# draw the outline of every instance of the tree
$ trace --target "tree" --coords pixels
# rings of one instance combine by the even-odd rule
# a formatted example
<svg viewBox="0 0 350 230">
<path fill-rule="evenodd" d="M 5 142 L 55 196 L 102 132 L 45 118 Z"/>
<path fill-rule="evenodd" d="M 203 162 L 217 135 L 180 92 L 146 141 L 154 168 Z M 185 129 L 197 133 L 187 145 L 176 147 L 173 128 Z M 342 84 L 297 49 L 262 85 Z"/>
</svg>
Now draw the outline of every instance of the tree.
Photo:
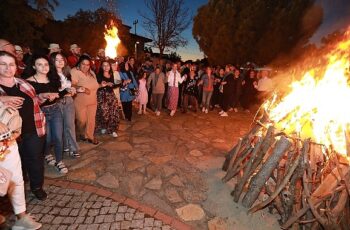
<svg viewBox="0 0 350 230">
<path fill-rule="evenodd" d="M 12 42 L 16 44 L 24 44 L 32 46 L 35 44 L 39 46 L 43 45 L 44 43 L 42 39 L 43 34 L 41 29 L 47 22 L 47 18 L 39 11 L 33 8 L 27 1 L 23 0 L 0 0 L 0 37 L 7 39 Z"/>
<path fill-rule="evenodd" d="M 143 25 L 145 29 L 149 34 L 153 41 L 153 46 L 159 49 L 161 57 L 166 49 L 174 49 L 180 46 L 182 47 L 187 44 L 187 40 L 182 37 L 181 33 L 190 25 L 191 19 L 189 16 L 189 10 L 184 7 L 184 0 L 145 0 L 146 6 L 150 12 L 149 14 L 140 13 L 143 18 L 144 18 Z"/>
<path fill-rule="evenodd" d="M 261 65 L 269 63 L 282 54 L 287 54 L 296 48 L 300 49 L 305 46 L 310 38 L 322 22 L 323 14 L 322 8 L 314 5 L 315 0 L 295 0 L 291 1 L 257 0 L 253 1 L 239 0 L 232 1 L 222 0 L 209 0 L 208 4 L 201 7 L 198 11 L 194 19 L 194 23 L 192 33 L 199 46 L 208 57 L 210 63 L 215 64 L 225 64 L 229 63 L 240 64 L 250 61 Z"/>
</svg>

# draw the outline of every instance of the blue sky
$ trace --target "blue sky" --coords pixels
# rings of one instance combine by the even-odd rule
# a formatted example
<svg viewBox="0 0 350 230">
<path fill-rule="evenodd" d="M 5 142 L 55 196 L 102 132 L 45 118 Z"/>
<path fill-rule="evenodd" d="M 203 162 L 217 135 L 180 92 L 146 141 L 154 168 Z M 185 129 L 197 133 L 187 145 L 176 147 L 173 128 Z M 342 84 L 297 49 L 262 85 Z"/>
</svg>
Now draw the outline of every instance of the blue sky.
<svg viewBox="0 0 350 230">
<path fill-rule="evenodd" d="M 322 5 L 324 9 L 324 19 L 323 23 L 315 34 L 311 41 L 316 43 L 325 35 L 337 29 L 350 25 L 350 0 L 316 0 L 317 3 Z M 117 12 L 124 24 L 133 26 L 132 22 L 136 19 L 140 22 L 137 26 L 137 33 L 144 36 L 148 36 L 146 32 L 142 27 L 142 18 L 139 13 L 146 11 L 144 0 L 117 0 Z M 74 15 L 80 8 L 92 10 L 96 9 L 104 5 L 107 0 L 60 0 L 60 5 L 55 10 L 54 14 L 55 18 L 61 20 L 67 17 L 67 15 Z M 183 35 L 188 41 L 188 45 L 184 48 L 179 48 L 176 52 L 180 54 L 183 60 L 192 59 L 203 58 L 203 54 L 199 49 L 198 45 L 192 35 L 192 23 L 186 31 L 184 31 Z M 189 9 L 192 16 L 195 16 L 198 8 L 202 5 L 206 4 L 209 0 L 184 0 L 186 5 Z"/>
<path fill-rule="evenodd" d="M 142 24 L 142 18 L 138 12 L 145 12 L 146 8 L 143 0 L 117 0 L 117 12 L 125 25 L 133 26 L 133 21 L 137 18 L 139 22 L 137 25 L 137 34 L 142 35 L 147 37 L 147 32 L 143 29 Z M 105 0 L 59 0 L 60 4 L 55 10 L 54 15 L 55 19 L 63 20 L 68 15 L 72 15 L 76 13 L 80 8 L 93 10 L 98 8 L 104 5 Z M 200 52 L 198 45 L 193 38 L 192 33 L 192 23 L 186 31 L 184 31 L 183 35 L 188 41 L 188 45 L 184 48 L 180 48 L 175 52 L 179 53 L 183 60 L 192 59 L 194 60 L 199 58 L 200 60 L 204 56 L 202 52 Z M 198 8 L 202 5 L 206 4 L 208 0 L 185 0 L 186 6 L 190 11 L 192 16 L 195 16 Z M 134 32 L 134 28 L 132 28 L 132 32 Z"/>
</svg>

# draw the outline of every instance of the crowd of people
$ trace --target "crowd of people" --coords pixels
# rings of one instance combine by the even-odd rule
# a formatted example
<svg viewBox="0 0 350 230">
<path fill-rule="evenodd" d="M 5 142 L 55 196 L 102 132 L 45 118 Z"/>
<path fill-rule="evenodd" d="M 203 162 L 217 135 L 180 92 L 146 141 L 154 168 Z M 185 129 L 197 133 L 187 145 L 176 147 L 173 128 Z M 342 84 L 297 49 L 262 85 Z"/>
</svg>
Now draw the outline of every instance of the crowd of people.
<svg viewBox="0 0 350 230">
<path fill-rule="evenodd" d="M 179 108 L 183 114 L 190 110 L 207 114 L 211 111 L 220 111 L 218 116 L 227 117 L 230 110 L 237 112 L 240 106 L 248 113 L 252 106 L 268 95 L 273 89 L 273 84 L 268 71 L 257 71 L 253 68 L 242 69 L 232 65 L 221 66 L 202 66 L 191 63 L 171 62 L 152 63 L 149 59 L 137 64 L 134 57 L 118 57 L 113 59 L 106 57 L 103 49 L 98 50 L 96 58 L 81 52 L 81 48 L 76 44 L 72 44 L 68 55 L 61 50 L 59 44 L 50 44 L 46 52 L 31 52 L 29 48 L 16 45 L 0 38 L 0 106 L 18 111 L 22 121 L 21 133 L 12 136 L 11 142 L 1 140 L 2 145 L 11 154 L 4 154 L 4 159 L 0 161 L 0 167 L 12 172 L 12 187 L 7 191 L 18 219 L 14 227 L 26 225 L 30 229 L 38 229 L 41 225 L 33 220 L 26 212 L 24 194 L 24 184 L 22 175 L 28 179 L 31 191 L 38 200 L 45 200 L 47 195 L 43 188 L 45 163 L 57 169 L 59 173 L 65 174 L 69 172 L 63 160 L 63 156 L 68 155 L 74 158 L 80 158 L 78 141 L 84 141 L 95 145 L 99 143 L 96 134 L 118 137 L 118 125 L 122 116 L 128 121 L 132 120 L 133 103 L 137 106 L 139 115 L 146 114 L 151 110 L 158 117 L 165 111 L 172 117 Z M 8 132 L 9 128 L 0 119 L 0 134 Z M 0 225 L 3 220 L 0 215 Z"/>
</svg>

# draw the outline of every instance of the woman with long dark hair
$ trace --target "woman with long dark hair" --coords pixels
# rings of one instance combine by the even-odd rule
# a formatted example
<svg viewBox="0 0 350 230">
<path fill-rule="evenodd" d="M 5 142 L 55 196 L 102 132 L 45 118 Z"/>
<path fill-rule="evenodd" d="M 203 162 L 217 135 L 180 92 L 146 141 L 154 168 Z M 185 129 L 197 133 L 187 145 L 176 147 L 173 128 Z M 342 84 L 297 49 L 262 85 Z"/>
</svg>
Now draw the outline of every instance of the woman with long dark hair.
<svg viewBox="0 0 350 230">
<path fill-rule="evenodd" d="M 119 120 L 119 115 L 118 102 L 115 94 L 113 89 L 121 86 L 114 83 L 113 71 L 110 62 L 105 60 L 106 61 L 102 61 L 100 69 L 97 75 L 97 80 L 100 85 L 100 87 L 97 92 L 97 100 L 96 125 L 96 131 L 102 134 L 109 134 L 114 137 L 118 137 L 117 133 Z"/>
<path fill-rule="evenodd" d="M 64 96 L 67 92 L 60 92 L 59 90 L 61 87 L 60 77 L 57 72 L 56 68 L 51 65 L 52 68 L 50 69 L 49 59 L 45 56 L 39 55 L 33 57 L 32 61 L 32 65 L 29 66 L 29 76 L 26 80 L 33 86 L 37 93 L 54 93 L 58 95 L 55 100 L 45 102 L 40 106 L 45 115 L 46 121 L 46 132 L 45 155 L 45 159 L 48 165 L 55 166 L 60 173 L 65 174 L 69 171 L 68 170 L 63 161 L 63 118 L 61 110 L 59 103 L 59 98 Z M 55 157 L 50 153 L 52 144 L 54 148 Z"/>
<path fill-rule="evenodd" d="M 63 152 L 67 153 L 71 156 L 76 158 L 80 157 L 78 144 L 76 140 L 75 121 L 75 110 L 73 97 L 76 93 L 76 89 L 72 85 L 71 80 L 71 76 L 69 71 L 69 67 L 67 65 L 67 60 L 65 56 L 61 53 L 55 52 L 50 55 L 50 61 L 51 65 L 50 69 L 56 69 L 58 76 L 59 74 L 61 85 L 59 91 L 66 94 L 59 100 L 59 105 L 60 105 L 63 117 Z"/>
</svg>

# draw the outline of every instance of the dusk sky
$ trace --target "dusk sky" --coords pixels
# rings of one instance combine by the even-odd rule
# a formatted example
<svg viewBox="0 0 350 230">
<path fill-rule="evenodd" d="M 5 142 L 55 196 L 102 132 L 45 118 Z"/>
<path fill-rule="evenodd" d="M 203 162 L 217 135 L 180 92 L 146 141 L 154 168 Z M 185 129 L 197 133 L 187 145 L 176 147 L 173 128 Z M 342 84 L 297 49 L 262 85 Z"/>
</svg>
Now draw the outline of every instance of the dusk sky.
<svg viewBox="0 0 350 230">
<path fill-rule="evenodd" d="M 317 43 L 323 35 L 327 34 L 337 29 L 346 27 L 346 26 L 350 25 L 350 0 L 318 0 L 316 1 L 324 7 L 324 19 L 323 23 L 312 39 L 312 41 Z M 147 32 L 142 28 L 142 18 L 139 13 L 147 11 L 143 0 L 117 0 L 117 12 L 125 25 L 133 26 L 134 19 L 138 19 L 139 23 L 137 26 L 137 34 L 144 36 L 147 36 Z M 74 15 L 80 8 L 85 9 L 94 10 L 104 5 L 105 0 L 60 0 L 60 5 L 55 10 L 54 15 L 57 20 L 62 20 L 68 16 L 66 15 Z M 203 58 L 203 53 L 200 51 L 198 46 L 192 35 L 192 23 L 187 30 L 182 34 L 188 41 L 188 45 L 184 48 L 179 48 L 176 52 L 180 54 L 183 60 L 192 59 Z M 207 0 L 185 0 L 186 5 L 190 10 L 192 16 L 195 16 L 198 8 L 208 2 Z M 134 32 L 134 27 L 131 31 Z"/>
</svg>

